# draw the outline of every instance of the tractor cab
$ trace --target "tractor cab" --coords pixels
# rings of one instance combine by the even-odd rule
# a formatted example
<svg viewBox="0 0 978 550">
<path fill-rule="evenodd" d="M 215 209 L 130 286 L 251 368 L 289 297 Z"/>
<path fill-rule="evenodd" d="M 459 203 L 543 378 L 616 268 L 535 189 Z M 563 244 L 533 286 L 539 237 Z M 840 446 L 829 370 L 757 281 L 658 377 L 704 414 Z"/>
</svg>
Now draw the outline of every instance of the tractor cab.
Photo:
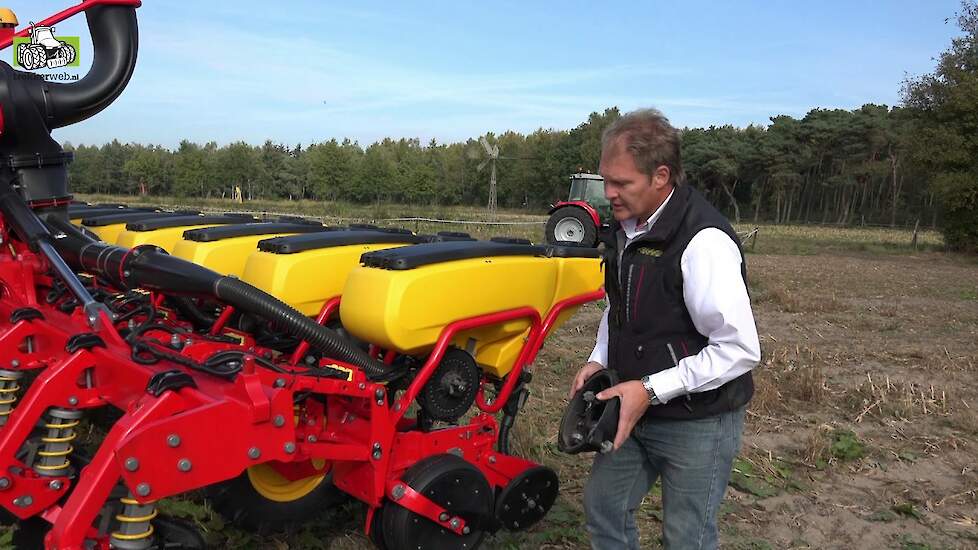
<svg viewBox="0 0 978 550">
<path fill-rule="evenodd" d="M 598 229 L 610 218 L 610 204 L 604 195 L 604 180 L 599 174 L 577 173 L 570 176 L 570 189 L 567 201 L 557 202 L 550 211 L 550 216 L 545 229 L 547 241 L 551 244 L 586 246 L 596 246 Z"/>
<path fill-rule="evenodd" d="M 588 173 L 578 173 L 572 175 L 570 178 L 571 183 L 568 201 L 583 201 L 600 210 L 600 207 L 608 207 L 609 203 L 604 194 L 604 180 L 600 175 Z"/>
</svg>

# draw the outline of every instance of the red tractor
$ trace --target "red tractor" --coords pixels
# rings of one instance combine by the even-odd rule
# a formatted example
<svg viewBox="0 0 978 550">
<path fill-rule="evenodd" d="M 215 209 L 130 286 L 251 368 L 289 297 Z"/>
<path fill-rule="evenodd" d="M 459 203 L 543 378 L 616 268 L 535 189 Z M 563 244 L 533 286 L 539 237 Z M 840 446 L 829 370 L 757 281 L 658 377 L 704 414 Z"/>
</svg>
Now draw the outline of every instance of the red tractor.
<svg viewBox="0 0 978 550">
<path fill-rule="evenodd" d="M 550 216 L 547 222 L 545 232 L 547 242 L 551 244 L 574 245 L 588 247 L 594 247 L 597 243 L 598 230 L 606 224 L 610 216 L 610 205 L 604 194 L 603 188 L 604 180 L 600 175 L 587 173 L 575 173 L 570 178 L 571 182 L 568 200 L 556 203 L 549 212 Z"/>
</svg>

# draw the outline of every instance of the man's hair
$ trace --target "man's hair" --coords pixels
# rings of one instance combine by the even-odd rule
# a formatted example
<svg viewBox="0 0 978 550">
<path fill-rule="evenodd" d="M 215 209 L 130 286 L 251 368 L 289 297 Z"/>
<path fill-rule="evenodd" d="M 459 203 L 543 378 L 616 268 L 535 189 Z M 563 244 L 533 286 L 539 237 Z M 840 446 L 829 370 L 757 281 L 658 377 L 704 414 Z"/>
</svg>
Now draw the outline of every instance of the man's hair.
<svg viewBox="0 0 978 550">
<path fill-rule="evenodd" d="M 624 146 L 632 156 L 638 170 L 645 174 L 652 175 L 659 166 L 666 165 L 670 170 L 670 183 L 676 186 L 682 185 L 685 180 L 681 157 L 681 139 L 679 131 L 671 125 L 666 116 L 659 110 L 652 108 L 646 108 L 627 113 L 605 129 L 602 136 L 602 147 L 604 151 L 619 138 L 624 138 Z"/>
</svg>

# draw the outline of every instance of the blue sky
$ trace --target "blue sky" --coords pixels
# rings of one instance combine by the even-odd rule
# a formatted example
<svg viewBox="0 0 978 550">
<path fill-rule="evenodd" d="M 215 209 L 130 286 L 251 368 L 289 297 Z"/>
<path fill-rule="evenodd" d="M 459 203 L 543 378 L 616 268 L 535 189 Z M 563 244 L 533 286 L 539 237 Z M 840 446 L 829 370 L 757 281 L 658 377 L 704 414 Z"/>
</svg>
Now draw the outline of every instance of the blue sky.
<svg viewBox="0 0 978 550">
<path fill-rule="evenodd" d="M 927 72 L 958 30 L 953 19 L 958 0 L 811 2 L 764 1 L 714 2 L 444 2 L 204 1 L 146 0 L 140 10 L 140 61 L 128 89 L 109 109 L 88 121 L 57 131 L 54 137 L 74 143 L 100 143 L 113 139 L 174 146 L 181 140 L 261 143 L 266 139 L 293 144 L 348 137 L 366 144 L 386 136 L 457 141 L 489 131 L 573 128 L 592 112 L 616 105 L 626 110 L 647 106 L 659 107 L 679 126 L 764 123 L 777 113 L 801 116 L 813 107 L 853 108 L 869 102 L 896 105 L 904 76 Z M 76 0 L 7 1 L 23 23 L 42 19 Z M 82 35 L 82 73 L 92 58 L 83 16 L 58 25 L 57 35 Z M 9 48 L 2 59 L 12 61 Z"/>
</svg>

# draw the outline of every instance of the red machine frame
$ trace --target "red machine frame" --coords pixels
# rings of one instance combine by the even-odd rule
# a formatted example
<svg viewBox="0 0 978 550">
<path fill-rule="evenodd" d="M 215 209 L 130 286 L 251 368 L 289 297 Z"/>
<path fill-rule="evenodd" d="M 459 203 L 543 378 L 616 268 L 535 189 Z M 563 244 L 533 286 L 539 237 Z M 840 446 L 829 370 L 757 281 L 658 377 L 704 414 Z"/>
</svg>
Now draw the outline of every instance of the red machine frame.
<svg viewBox="0 0 978 550">
<path fill-rule="evenodd" d="M 334 485 L 369 506 L 365 529 L 369 530 L 376 510 L 385 502 L 393 502 L 461 536 L 469 532 L 467 522 L 411 487 L 402 475 L 422 458 L 453 452 L 478 468 L 492 487 L 503 487 L 536 464 L 497 450 L 500 431 L 495 415 L 505 408 L 562 311 L 604 297 L 602 289 L 559 301 L 542 317 L 534 308 L 524 307 L 456 320 L 445 327 L 410 383 L 399 396 L 352 364 L 327 358 L 318 359 L 317 369 L 348 374 L 344 378 L 319 376 L 299 368 L 311 345 L 304 340 L 289 355 L 261 346 L 249 335 L 228 327 L 236 309 L 227 304 L 205 335 L 189 332 L 170 348 L 160 338 L 172 334 L 162 329 L 187 325 L 174 311 L 166 311 L 159 329 L 148 328 L 146 343 L 164 358 L 152 364 L 136 361 L 134 348 L 124 335 L 129 322 L 150 323 L 148 316 L 135 315 L 123 322 L 102 309 L 97 315 L 66 303 L 68 298 L 42 299 L 56 284 L 51 259 L 20 240 L 7 219 L 0 218 L 0 353 L 2 371 L 33 379 L 19 402 L 9 400 L 19 388 L 9 385 L 0 396 L 9 407 L 0 423 L 0 504 L 18 518 L 41 517 L 52 525 L 44 540 L 48 549 L 81 550 L 94 540 L 98 548 L 109 548 L 109 536 L 92 526 L 121 479 L 135 503 L 146 505 L 164 498 L 235 478 L 250 467 L 266 463 L 286 479 L 299 480 L 331 470 Z M 474 402 L 480 411 L 465 424 L 423 431 L 406 414 L 439 366 L 458 331 L 524 319 L 530 324 L 522 347 L 509 373 L 499 381 L 483 373 Z M 74 428 L 78 420 L 51 420 L 51 411 L 79 412 L 108 405 L 122 412 L 81 472 L 44 473 L 27 456 L 69 456 L 73 437 L 41 439 L 68 449 L 25 451 L 40 426 L 53 430 Z M 234 377 L 224 378 L 188 367 L 185 361 L 200 361 L 226 350 L 241 354 L 242 365 Z M 38 23 L 49 26 L 95 6 L 140 6 L 140 0 L 87 0 Z M 338 311 L 340 296 L 325 301 L 316 321 L 322 326 Z M 93 277 L 89 284 L 109 294 L 128 290 Z M 393 370 L 396 352 L 373 348 L 372 352 Z M 182 383 L 167 388 L 156 384 L 165 374 L 181 378 Z M 163 310 L 164 294 L 153 294 L 149 302 Z M 0 50 L 11 45 L 14 36 L 0 37 Z M 322 399 L 305 399 L 297 406 L 298 396 L 317 395 Z M 581 203 L 597 221 L 597 213 L 585 203 Z M 498 388 L 490 399 L 488 387 Z M 327 464 L 317 470 L 314 460 Z M 13 35 L 26 36 L 29 28 Z"/>
</svg>

